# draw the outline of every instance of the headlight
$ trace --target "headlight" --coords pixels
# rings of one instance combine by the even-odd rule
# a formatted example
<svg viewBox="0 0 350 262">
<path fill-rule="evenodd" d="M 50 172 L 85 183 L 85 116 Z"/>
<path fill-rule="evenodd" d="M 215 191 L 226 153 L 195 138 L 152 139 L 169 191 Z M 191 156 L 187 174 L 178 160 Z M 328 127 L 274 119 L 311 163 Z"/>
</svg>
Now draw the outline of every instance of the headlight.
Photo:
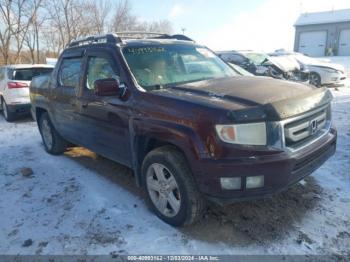
<svg viewBox="0 0 350 262">
<path fill-rule="evenodd" d="M 218 135 L 222 141 L 233 144 L 250 145 L 267 145 L 266 125 L 263 121 L 262 123 L 237 124 L 235 125 L 216 125 L 216 130 Z"/>
</svg>

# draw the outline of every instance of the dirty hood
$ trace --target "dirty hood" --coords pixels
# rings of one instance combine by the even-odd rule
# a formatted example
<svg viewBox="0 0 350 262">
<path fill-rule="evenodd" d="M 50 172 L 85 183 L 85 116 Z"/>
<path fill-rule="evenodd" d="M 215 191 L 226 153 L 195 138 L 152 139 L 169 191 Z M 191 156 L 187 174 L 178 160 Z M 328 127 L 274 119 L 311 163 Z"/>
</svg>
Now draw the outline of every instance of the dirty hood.
<svg viewBox="0 0 350 262">
<path fill-rule="evenodd" d="M 331 94 L 328 90 L 321 88 L 316 89 L 314 87 L 293 82 L 272 79 L 265 77 L 255 77 L 242 76 L 238 77 L 233 77 L 209 80 L 180 85 L 178 85 L 167 90 L 168 94 L 187 97 L 193 101 L 199 98 L 211 105 L 214 101 L 217 105 L 230 103 L 235 105 L 239 105 L 239 109 L 231 114 L 236 116 L 236 120 L 252 120 L 252 118 L 265 118 L 271 120 L 278 120 L 297 115 L 323 105 L 330 102 L 332 98 Z"/>
</svg>

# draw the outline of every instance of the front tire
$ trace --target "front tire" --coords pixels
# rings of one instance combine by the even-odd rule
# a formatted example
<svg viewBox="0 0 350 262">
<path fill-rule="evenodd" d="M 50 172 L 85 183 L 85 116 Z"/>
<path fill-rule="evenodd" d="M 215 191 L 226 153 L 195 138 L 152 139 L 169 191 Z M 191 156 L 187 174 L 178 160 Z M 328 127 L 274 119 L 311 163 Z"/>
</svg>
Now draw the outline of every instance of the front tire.
<svg viewBox="0 0 350 262">
<path fill-rule="evenodd" d="M 53 126 L 49 117 L 48 113 L 44 112 L 46 113 L 41 114 L 41 115 L 38 122 L 39 124 L 39 128 L 42 138 L 45 149 L 48 153 L 55 155 L 58 155 L 64 153 L 67 148 L 67 143 L 58 133 Z"/>
<path fill-rule="evenodd" d="M 321 78 L 319 74 L 313 72 L 313 73 L 310 74 L 310 84 L 313 85 L 317 87 L 321 87 Z"/>
<path fill-rule="evenodd" d="M 174 147 L 170 146 L 164 146 L 151 151 L 144 159 L 142 167 L 142 172 L 148 199 L 153 210 L 158 217 L 167 223 L 174 226 L 183 226 L 190 225 L 198 221 L 202 216 L 205 206 L 205 201 L 196 187 L 194 179 L 183 154 Z"/>
<path fill-rule="evenodd" d="M 1 99 L 1 107 L 3 114 L 4 117 L 7 122 L 12 122 L 16 117 L 15 113 L 14 113 L 10 111 L 9 110 L 7 105 L 4 99 L 2 97 Z"/>
</svg>

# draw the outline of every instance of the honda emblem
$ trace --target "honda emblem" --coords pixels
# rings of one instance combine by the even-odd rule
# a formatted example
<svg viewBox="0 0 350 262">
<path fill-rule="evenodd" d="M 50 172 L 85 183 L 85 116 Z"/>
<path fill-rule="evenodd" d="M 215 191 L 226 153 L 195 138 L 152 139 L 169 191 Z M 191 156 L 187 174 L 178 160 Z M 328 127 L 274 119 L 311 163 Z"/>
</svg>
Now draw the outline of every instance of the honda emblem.
<svg viewBox="0 0 350 262">
<path fill-rule="evenodd" d="M 310 121 L 310 134 L 312 135 L 316 133 L 318 129 L 318 122 L 315 118 L 315 120 Z"/>
</svg>

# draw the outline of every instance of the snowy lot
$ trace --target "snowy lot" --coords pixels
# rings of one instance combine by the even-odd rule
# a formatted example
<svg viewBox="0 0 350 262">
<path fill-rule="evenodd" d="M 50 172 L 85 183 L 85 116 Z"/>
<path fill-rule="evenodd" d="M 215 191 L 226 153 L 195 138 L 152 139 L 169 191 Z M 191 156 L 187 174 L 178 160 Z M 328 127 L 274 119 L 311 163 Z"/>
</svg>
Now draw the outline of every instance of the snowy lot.
<svg viewBox="0 0 350 262">
<path fill-rule="evenodd" d="M 341 254 L 350 254 L 350 88 L 342 88 L 334 92 L 333 118 L 339 133 L 337 153 L 323 166 L 309 177 L 285 192 L 268 199 L 236 204 L 223 208 L 211 206 L 202 222 L 192 227 L 183 229 L 172 228 L 155 217 L 149 210 L 143 199 L 143 192 L 135 187 L 131 172 L 126 168 L 96 155 L 82 148 L 74 148 L 62 156 L 57 157 L 49 155 L 45 152 L 35 123 L 25 119 L 12 123 L 6 123 L 0 116 L 0 254 L 180 254 Z M 23 168 L 32 168 L 33 174 L 27 174 Z"/>
</svg>

